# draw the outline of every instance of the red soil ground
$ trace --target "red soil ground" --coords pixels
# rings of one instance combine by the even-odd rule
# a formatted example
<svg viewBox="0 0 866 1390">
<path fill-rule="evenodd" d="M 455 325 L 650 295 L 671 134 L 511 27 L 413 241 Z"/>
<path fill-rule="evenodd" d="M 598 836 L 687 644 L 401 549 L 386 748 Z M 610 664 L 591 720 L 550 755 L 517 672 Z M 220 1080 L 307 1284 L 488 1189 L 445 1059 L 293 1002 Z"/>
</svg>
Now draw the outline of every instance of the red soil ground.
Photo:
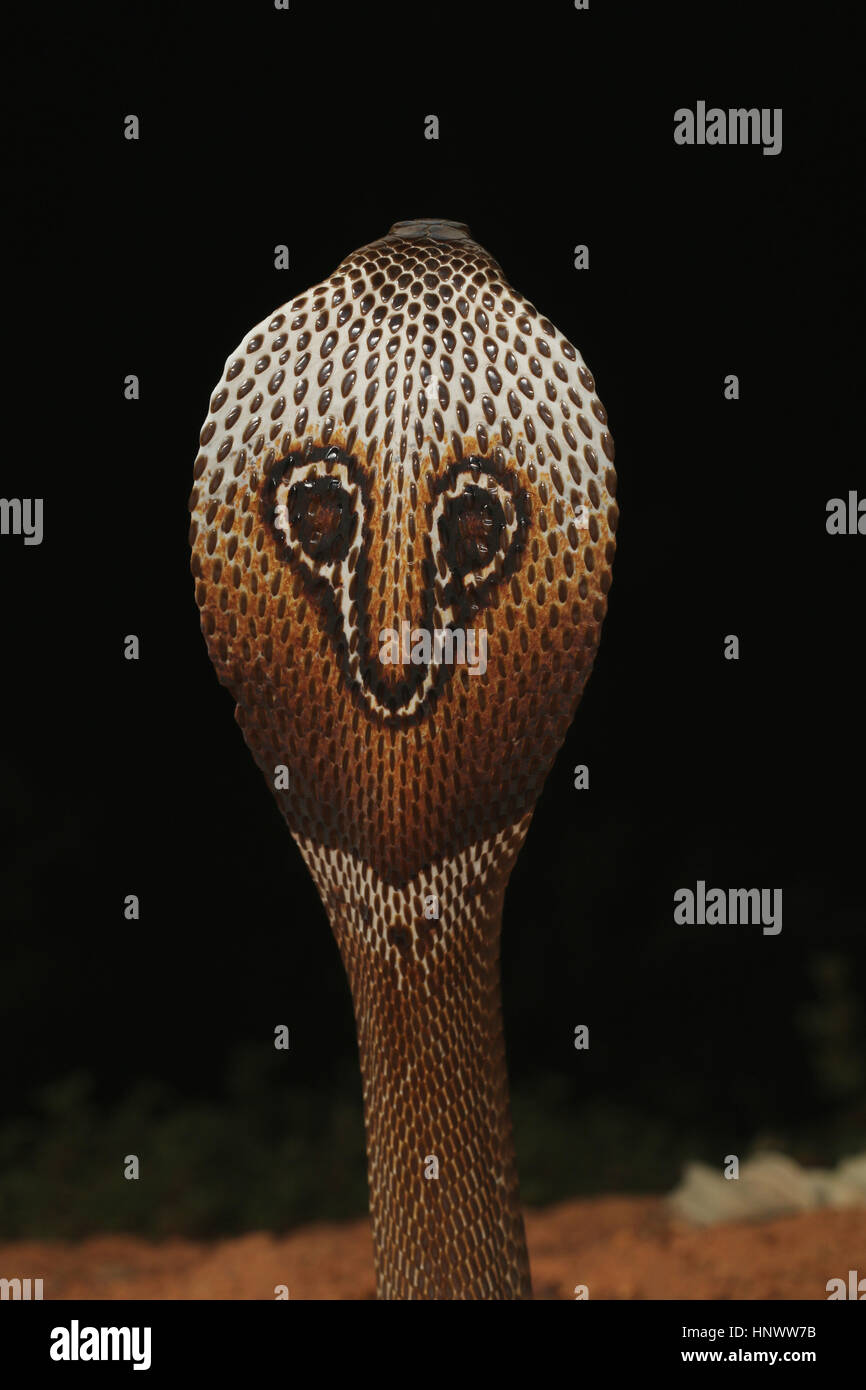
<svg viewBox="0 0 866 1390">
<path fill-rule="evenodd" d="M 526 1222 L 536 1299 L 572 1299 L 576 1284 L 587 1285 L 591 1299 L 826 1299 L 826 1281 L 859 1267 L 866 1274 L 866 1210 L 825 1210 L 769 1220 L 696 1229 L 669 1216 L 662 1198 L 609 1197 L 565 1203 L 543 1211 L 527 1211 Z M 262 1232 L 214 1242 L 171 1240 L 160 1244 L 122 1236 L 99 1236 L 78 1243 L 25 1241 L 0 1245 L 0 1275 L 43 1277 L 45 1299 L 272 1299 L 275 1285 L 287 1284 L 292 1299 L 368 1299 L 375 1296 L 369 1223 L 362 1220 L 340 1225 L 311 1225 L 279 1238 Z"/>
</svg>

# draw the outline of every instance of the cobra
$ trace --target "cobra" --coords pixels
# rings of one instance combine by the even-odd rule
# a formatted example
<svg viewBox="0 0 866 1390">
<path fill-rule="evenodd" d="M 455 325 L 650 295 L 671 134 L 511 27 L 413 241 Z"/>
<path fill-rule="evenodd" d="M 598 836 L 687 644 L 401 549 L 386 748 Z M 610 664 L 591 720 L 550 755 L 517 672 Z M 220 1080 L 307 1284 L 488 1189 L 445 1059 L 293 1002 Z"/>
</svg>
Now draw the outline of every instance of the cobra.
<svg viewBox="0 0 866 1390">
<path fill-rule="evenodd" d="M 504 892 L 546 775 L 570 725 L 594 658 L 607 605 L 617 521 L 613 444 L 595 382 L 575 347 L 507 282 L 498 264 L 457 221 L 418 218 L 353 253 L 331 275 L 255 326 L 227 362 L 201 433 L 190 504 L 192 568 L 203 633 L 218 676 L 236 701 L 236 718 L 317 886 L 345 966 L 357 1022 L 378 1297 L 388 1299 L 520 1299 L 532 1296 L 513 1145 L 501 1010 L 499 944 Z M 461 633 L 486 638 L 486 663 L 381 661 L 380 635 L 404 626 L 454 644 Z"/>
</svg>

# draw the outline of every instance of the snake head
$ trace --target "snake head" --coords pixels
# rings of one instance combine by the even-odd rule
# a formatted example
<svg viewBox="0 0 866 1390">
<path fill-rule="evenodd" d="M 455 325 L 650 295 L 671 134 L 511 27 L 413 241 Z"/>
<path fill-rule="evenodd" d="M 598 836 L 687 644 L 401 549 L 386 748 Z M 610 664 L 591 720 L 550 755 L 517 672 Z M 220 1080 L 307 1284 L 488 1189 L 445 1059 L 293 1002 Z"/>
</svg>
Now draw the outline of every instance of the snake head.
<svg viewBox="0 0 866 1390">
<path fill-rule="evenodd" d="M 236 702 L 236 717 L 294 835 L 366 862 L 384 882 L 405 883 L 423 867 L 505 831 L 530 813 L 589 675 L 606 609 L 617 520 L 613 445 L 595 383 L 576 348 L 508 284 L 500 267 L 459 222 L 416 218 L 348 256 L 329 277 L 257 324 L 229 357 L 202 429 L 191 500 L 192 569 L 203 631 L 217 674 Z"/>
</svg>

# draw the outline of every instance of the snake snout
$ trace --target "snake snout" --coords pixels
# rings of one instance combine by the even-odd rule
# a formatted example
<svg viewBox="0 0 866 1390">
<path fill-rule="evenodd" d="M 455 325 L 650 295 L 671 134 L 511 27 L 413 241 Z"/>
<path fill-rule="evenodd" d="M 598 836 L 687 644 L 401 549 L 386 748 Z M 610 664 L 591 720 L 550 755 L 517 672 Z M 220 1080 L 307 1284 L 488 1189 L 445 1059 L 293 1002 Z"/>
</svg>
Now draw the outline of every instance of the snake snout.
<svg viewBox="0 0 866 1390">
<path fill-rule="evenodd" d="M 396 222 L 387 233 L 389 238 L 412 239 L 428 238 L 433 240 L 450 241 L 471 240 L 471 234 L 468 226 L 462 222 L 444 218 L 416 218 Z"/>
</svg>

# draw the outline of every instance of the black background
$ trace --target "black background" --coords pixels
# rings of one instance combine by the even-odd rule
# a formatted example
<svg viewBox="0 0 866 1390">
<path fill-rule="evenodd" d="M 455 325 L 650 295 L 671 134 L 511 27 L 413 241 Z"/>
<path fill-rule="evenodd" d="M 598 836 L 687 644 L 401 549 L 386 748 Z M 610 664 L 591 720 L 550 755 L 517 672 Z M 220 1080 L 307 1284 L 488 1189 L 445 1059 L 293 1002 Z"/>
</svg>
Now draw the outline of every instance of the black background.
<svg viewBox="0 0 866 1390">
<path fill-rule="evenodd" d="M 220 1101 L 237 1057 L 271 1057 L 274 1024 L 288 1023 L 293 1046 L 264 1090 L 276 1133 L 294 1124 L 298 1163 L 328 1164 L 321 1130 L 291 1107 L 301 1092 L 349 1109 L 349 1145 L 360 1146 L 360 1092 L 349 994 L 324 912 L 207 661 L 188 571 L 187 506 L 199 431 L 226 358 L 255 322 L 330 273 L 347 253 L 416 214 L 458 218 L 584 355 L 612 421 L 622 515 L 610 607 L 593 677 L 541 800 L 507 897 L 503 938 L 505 1012 L 524 1192 L 541 1200 L 569 1188 L 667 1185 L 685 1156 L 721 1157 L 772 1140 L 815 1162 L 853 1150 L 866 1134 L 862 817 L 862 537 L 827 536 L 826 501 L 863 486 L 857 311 L 863 231 L 856 204 L 863 126 L 847 65 L 855 40 L 833 16 L 806 30 L 787 6 L 694 8 L 546 5 L 273 8 L 258 4 L 46 17 L 10 77 L 8 126 L 17 198 L 7 221 L 12 366 L 6 374 L 4 496 L 45 497 L 43 546 L 0 540 L 4 623 L 2 1077 L 6 1125 L 30 1115 L 32 1143 L 61 1119 L 35 1097 L 76 1073 L 90 1078 L 93 1115 L 117 1106 L 144 1077 L 170 1087 L 177 1107 Z M 702 98 L 710 105 L 784 107 L 783 151 L 675 146 L 672 113 Z M 675 926 L 672 894 L 701 878 L 711 886 L 783 888 L 784 929 Z M 95 1186 L 87 1143 L 45 1186 Z M 233 1153 L 222 1149 L 224 1213 L 204 1224 L 232 1225 Z M 190 1226 L 181 1143 L 175 1225 Z M 125 894 L 141 895 L 141 922 L 123 920 Z M 141 661 L 122 660 L 125 634 L 141 636 Z M 572 1049 L 575 1024 L 590 1025 L 590 1052 Z M 122 399 L 126 373 L 141 377 L 141 401 Z M 573 790 L 575 763 L 590 765 L 590 791 Z M 147 1154 L 147 1130 L 130 1127 L 129 1150 Z M 123 140 L 123 118 L 140 116 L 141 141 Z M 722 659 L 726 634 L 740 636 L 740 661 Z M 726 374 L 739 375 L 741 400 L 723 400 Z M 589 245 L 590 270 L 573 270 L 576 244 Z M 289 245 L 290 270 L 272 268 L 277 243 Z M 439 115 L 440 140 L 424 140 L 426 114 Z M 659 1152 L 635 1172 L 649 1133 Z"/>
</svg>

